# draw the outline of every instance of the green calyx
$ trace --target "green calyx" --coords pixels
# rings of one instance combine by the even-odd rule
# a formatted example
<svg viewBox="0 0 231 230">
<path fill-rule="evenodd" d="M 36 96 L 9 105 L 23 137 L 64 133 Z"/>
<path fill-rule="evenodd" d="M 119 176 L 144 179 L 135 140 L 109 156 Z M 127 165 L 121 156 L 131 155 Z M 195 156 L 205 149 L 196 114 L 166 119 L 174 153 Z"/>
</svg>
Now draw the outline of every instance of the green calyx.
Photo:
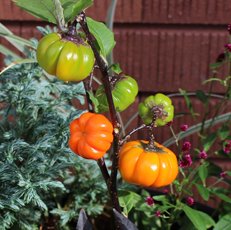
<svg viewBox="0 0 231 230">
<path fill-rule="evenodd" d="M 139 105 L 139 109 L 138 107 L 139 114 L 145 124 L 148 125 L 154 123 L 154 126 L 163 126 L 167 124 L 169 122 L 173 120 L 174 114 L 174 107 L 170 98 L 165 95 L 161 93 L 157 93 L 157 94 L 149 96 L 141 103 Z"/>
</svg>

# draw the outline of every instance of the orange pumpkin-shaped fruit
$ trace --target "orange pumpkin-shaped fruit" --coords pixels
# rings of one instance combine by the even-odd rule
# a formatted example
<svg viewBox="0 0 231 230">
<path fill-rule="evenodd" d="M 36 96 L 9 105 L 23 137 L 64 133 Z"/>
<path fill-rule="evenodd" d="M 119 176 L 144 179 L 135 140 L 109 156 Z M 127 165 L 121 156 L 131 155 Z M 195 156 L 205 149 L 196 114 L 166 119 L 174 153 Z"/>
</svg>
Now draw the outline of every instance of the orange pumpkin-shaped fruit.
<svg viewBox="0 0 231 230">
<path fill-rule="evenodd" d="M 142 141 L 138 140 L 136 141 L 131 141 L 124 144 L 121 149 L 119 155 L 119 168 L 122 178 L 126 181 L 130 183 L 146 187 L 156 187 L 154 188 L 165 186 L 170 184 L 174 181 L 178 174 L 178 162 L 176 157 L 174 153 L 170 150 L 162 145 L 155 142 L 153 147 L 151 149 L 147 141 Z"/>
<path fill-rule="evenodd" d="M 113 127 L 110 121 L 104 116 L 100 114 L 90 113 L 92 112 L 88 112 L 83 114 L 78 118 L 72 121 L 70 125 L 70 133 L 69 146 L 72 151 L 78 155 L 84 158 L 97 160 L 101 158 L 106 152 L 110 147 L 113 140 Z"/>
</svg>

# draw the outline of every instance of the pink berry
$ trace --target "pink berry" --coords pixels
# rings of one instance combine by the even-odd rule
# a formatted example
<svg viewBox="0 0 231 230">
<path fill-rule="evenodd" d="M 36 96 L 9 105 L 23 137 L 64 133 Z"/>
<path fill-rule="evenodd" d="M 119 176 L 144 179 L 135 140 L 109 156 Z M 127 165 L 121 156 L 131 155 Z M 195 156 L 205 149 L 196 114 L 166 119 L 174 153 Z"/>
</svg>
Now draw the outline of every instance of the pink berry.
<svg viewBox="0 0 231 230">
<path fill-rule="evenodd" d="M 179 166 L 182 168 L 186 168 L 191 166 L 193 162 L 192 161 L 191 155 L 189 154 L 185 154 L 182 158 L 179 163 Z"/>
<path fill-rule="evenodd" d="M 184 124 L 180 126 L 180 130 L 183 131 L 187 131 L 188 127 L 188 125 L 186 124 Z"/>
<path fill-rule="evenodd" d="M 183 144 L 182 149 L 183 152 L 189 151 L 191 148 L 191 143 L 189 141 L 185 141 Z"/>
<path fill-rule="evenodd" d="M 147 205 L 151 206 L 154 205 L 154 199 L 150 196 L 145 199 L 145 200 L 147 204 Z"/>
<path fill-rule="evenodd" d="M 186 203 L 190 206 L 192 206 L 194 203 L 194 198 L 192 197 L 187 197 L 186 199 Z"/>
<path fill-rule="evenodd" d="M 228 173 L 224 171 L 220 173 L 220 177 L 223 178 L 225 178 L 227 174 Z"/>
<path fill-rule="evenodd" d="M 157 217 L 161 217 L 161 211 L 157 210 L 155 213 L 156 218 Z"/>
<path fill-rule="evenodd" d="M 199 158 L 202 159 L 207 159 L 208 156 L 206 152 L 204 150 L 199 153 Z"/>
<path fill-rule="evenodd" d="M 227 29 L 229 33 L 230 35 L 231 33 L 231 24 L 228 24 Z"/>
<path fill-rule="evenodd" d="M 231 44 L 229 44 L 231 43 L 227 44 L 224 46 L 230 53 L 231 51 Z"/>
</svg>

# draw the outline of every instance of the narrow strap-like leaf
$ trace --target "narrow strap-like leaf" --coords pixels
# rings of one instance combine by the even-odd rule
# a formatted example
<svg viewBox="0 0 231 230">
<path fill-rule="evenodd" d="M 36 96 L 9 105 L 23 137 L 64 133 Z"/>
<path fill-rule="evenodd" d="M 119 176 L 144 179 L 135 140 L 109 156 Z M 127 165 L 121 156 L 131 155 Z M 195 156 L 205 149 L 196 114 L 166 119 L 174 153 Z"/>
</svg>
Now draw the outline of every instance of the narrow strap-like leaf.
<svg viewBox="0 0 231 230">
<path fill-rule="evenodd" d="M 66 30 L 65 27 L 64 9 L 63 8 L 61 3 L 60 0 L 53 0 L 53 1 L 55 8 L 55 15 L 57 23 L 59 26 L 59 27 L 62 31 Z"/>
<path fill-rule="evenodd" d="M 33 63 L 37 63 L 37 61 L 33 59 L 20 59 L 18 60 L 13 62 L 1 71 L 0 74 L 1 75 L 6 71 L 15 66 L 15 65 L 24 64 Z"/>
<path fill-rule="evenodd" d="M 0 36 L 4 37 L 4 38 L 20 51 L 23 52 L 24 52 L 25 48 L 25 46 L 32 47 L 30 48 L 35 48 L 33 44 L 33 43 L 28 40 L 15 35 L 6 27 L 1 23 L 0 24 Z"/>
<path fill-rule="evenodd" d="M 222 122 L 226 122 L 231 119 L 231 112 L 217 116 L 217 117 L 206 120 L 204 124 L 204 128 L 209 128 L 207 127 L 213 126 Z M 190 127 L 187 131 L 188 132 L 182 132 L 181 135 L 177 134 L 175 135 L 180 136 L 179 140 L 184 138 L 197 132 L 200 130 L 202 123 L 199 123 L 195 125 Z M 167 140 L 162 144 L 167 147 L 175 143 L 175 138 L 173 137 Z"/>
<path fill-rule="evenodd" d="M 4 46 L 0 44 L 0 53 L 1 53 L 6 56 L 11 56 L 15 59 L 20 59 L 20 56 L 19 56 L 15 53 Z"/>
</svg>

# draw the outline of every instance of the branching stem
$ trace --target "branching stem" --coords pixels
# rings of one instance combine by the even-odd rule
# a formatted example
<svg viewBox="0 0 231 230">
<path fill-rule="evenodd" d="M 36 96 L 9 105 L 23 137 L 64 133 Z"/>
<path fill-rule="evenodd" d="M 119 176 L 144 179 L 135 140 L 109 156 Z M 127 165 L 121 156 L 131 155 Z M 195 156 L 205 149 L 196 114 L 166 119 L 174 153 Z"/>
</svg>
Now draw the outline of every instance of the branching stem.
<svg viewBox="0 0 231 230">
<path fill-rule="evenodd" d="M 102 82 L 104 86 L 105 90 L 105 92 L 108 102 L 110 115 L 111 119 L 114 129 L 113 154 L 112 159 L 112 164 L 111 175 L 109 175 L 106 167 L 102 160 L 98 161 L 98 164 L 104 177 L 106 183 L 108 188 L 109 192 L 113 205 L 113 206 L 117 211 L 121 213 L 121 210 L 118 199 L 117 184 L 118 159 L 119 147 L 119 142 L 120 124 L 118 121 L 117 115 L 116 114 L 116 110 L 113 101 L 110 83 L 109 79 L 110 77 L 108 69 L 108 66 L 104 59 L 101 57 L 94 43 L 95 39 L 90 32 L 88 26 L 86 22 L 86 17 L 84 12 L 83 12 L 77 17 L 77 21 L 81 26 L 83 31 L 86 35 L 88 42 L 92 49 L 93 50 L 96 61 L 102 74 Z M 118 230 L 118 223 L 116 223 L 116 227 Z"/>
<path fill-rule="evenodd" d="M 148 127 L 144 124 L 142 124 L 142 125 L 133 129 L 120 140 L 119 144 L 122 145 L 128 140 L 131 136 L 132 135 L 138 131 L 142 129 Z"/>
</svg>

